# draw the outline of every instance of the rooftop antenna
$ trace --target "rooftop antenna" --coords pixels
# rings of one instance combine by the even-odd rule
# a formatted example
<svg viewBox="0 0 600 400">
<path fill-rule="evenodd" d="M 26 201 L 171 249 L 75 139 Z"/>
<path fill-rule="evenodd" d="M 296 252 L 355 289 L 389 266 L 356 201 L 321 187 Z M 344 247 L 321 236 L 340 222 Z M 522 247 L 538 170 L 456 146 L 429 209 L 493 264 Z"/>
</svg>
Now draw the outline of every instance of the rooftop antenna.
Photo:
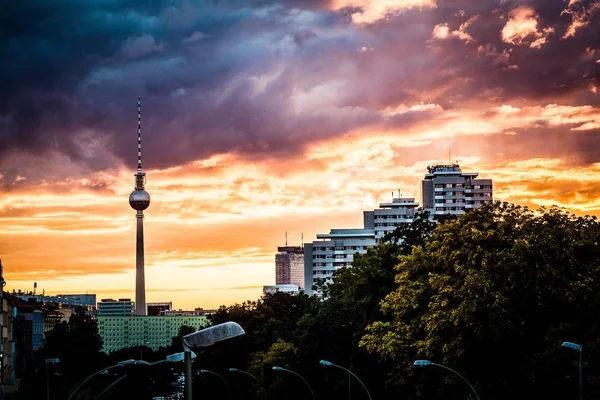
<svg viewBox="0 0 600 400">
<path fill-rule="evenodd" d="M 287 235 L 287 230 L 285 233 L 285 245 L 287 248 L 288 244 Z"/>
<path fill-rule="evenodd" d="M 301 241 L 302 249 L 304 244 L 303 239 L 303 233 L 301 233 Z"/>
<path fill-rule="evenodd" d="M 449 159 L 449 163 L 452 164 L 451 155 L 451 145 L 449 145 L 449 151 L 448 149 Z"/>
</svg>

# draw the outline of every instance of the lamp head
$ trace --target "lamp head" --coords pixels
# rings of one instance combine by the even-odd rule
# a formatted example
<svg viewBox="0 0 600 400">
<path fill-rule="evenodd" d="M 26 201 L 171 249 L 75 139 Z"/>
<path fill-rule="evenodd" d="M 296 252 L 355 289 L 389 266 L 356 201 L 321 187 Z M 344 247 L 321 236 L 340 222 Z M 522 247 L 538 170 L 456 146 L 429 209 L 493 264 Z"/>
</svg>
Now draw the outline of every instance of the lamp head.
<svg viewBox="0 0 600 400">
<path fill-rule="evenodd" d="M 205 369 L 201 369 L 200 372 L 200 373 L 204 374 L 209 373 L 209 371 Z"/>
<path fill-rule="evenodd" d="M 236 368 L 229 368 L 229 372 L 238 372 L 240 371 Z"/>
<path fill-rule="evenodd" d="M 133 359 L 129 359 L 127 360 L 121 361 L 116 364 L 120 367 L 130 364 L 134 363 L 136 361 Z"/>
<path fill-rule="evenodd" d="M 578 351 L 582 351 L 582 346 L 578 344 L 571 342 L 566 341 L 561 344 L 562 348 L 563 347 L 569 348 Z"/>
<path fill-rule="evenodd" d="M 167 356 L 165 360 L 167 361 L 165 362 L 180 362 L 184 361 L 184 352 L 178 352 L 180 353 L 175 353 Z M 194 352 L 190 352 L 191 354 L 191 359 L 192 359 L 196 358 L 196 354 Z"/>
<path fill-rule="evenodd" d="M 329 361 L 324 360 L 320 360 L 320 364 L 324 366 L 331 366 L 334 364 Z"/>
<path fill-rule="evenodd" d="M 428 366 L 432 364 L 431 361 L 427 360 L 415 360 L 413 364 L 414 366 L 419 367 Z"/>
<path fill-rule="evenodd" d="M 273 365 L 272 370 L 277 371 L 283 371 L 283 368 L 278 366 L 274 366 Z"/>
<path fill-rule="evenodd" d="M 203 329 L 199 331 L 188 334 L 182 338 L 184 350 L 188 350 L 192 348 L 205 347 L 212 345 L 217 342 L 239 336 L 245 334 L 245 332 L 239 324 L 230 321 Z"/>
</svg>

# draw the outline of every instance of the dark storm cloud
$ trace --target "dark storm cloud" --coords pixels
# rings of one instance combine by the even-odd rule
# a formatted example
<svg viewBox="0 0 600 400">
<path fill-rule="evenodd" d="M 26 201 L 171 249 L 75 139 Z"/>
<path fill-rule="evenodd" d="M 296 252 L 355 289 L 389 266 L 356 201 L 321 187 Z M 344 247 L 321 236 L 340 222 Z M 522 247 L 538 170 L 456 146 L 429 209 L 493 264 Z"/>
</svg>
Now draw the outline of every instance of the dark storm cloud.
<svg viewBox="0 0 600 400">
<path fill-rule="evenodd" d="M 115 166 L 113 160 L 81 137 L 96 138 L 113 154 L 131 165 L 135 157 L 136 95 L 142 95 L 142 119 L 146 167 L 167 167 L 220 152 L 234 151 L 249 158 L 284 157 L 302 151 L 303 145 L 312 140 L 344 134 L 349 130 L 383 122 L 385 127 L 397 129 L 436 116 L 433 110 L 383 118 L 378 110 L 403 104 L 436 103 L 447 109 L 503 102 L 546 102 L 569 96 L 574 104 L 598 100 L 587 88 L 599 82 L 600 14 L 591 1 L 580 1 L 569 9 L 563 0 L 501 1 L 439 1 L 437 8 L 411 9 L 364 27 L 352 24 L 350 15 L 359 9 L 328 10 L 329 1 L 203 1 L 73 1 L 35 2 L 9 2 L 0 25 L 0 59 L 5 61 L 0 70 L 0 156 L 19 150 L 42 155 L 52 149 L 94 170 Z M 519 5 L 533 8 L 539 32 L 516 43 L 503 42 L 501 32 Z M 444 39 L 431 37 L 434 27 L 444 23 L 451 35 Z M 571 37 L 563 38 L 575 18 L 584 24 Z M 534 49 L 529 45 L 541 36 L 545 41 Z"/>
</svg>

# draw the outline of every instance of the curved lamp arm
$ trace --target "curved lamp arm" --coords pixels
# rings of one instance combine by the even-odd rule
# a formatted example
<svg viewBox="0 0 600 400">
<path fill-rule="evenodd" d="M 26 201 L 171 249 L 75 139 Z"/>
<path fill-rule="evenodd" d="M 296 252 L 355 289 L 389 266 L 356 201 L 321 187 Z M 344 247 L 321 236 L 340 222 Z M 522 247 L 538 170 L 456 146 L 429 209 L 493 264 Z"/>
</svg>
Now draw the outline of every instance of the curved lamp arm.
<svg viewBox="0 0 600 400">
<path fill-rule="evenodd" d="M 331 366 L 336 367 L 345 371 L 352 375 L 361 384 L 365 390 L 367 394 L 369 399 L 372 400 L 371 394 L 370 393 L 368 389 L 364 383 L 358 376 L 348 369 L 336 364 L 334 364 L 330 362 L 325 360 L 321 360 L 319 364 L 326 366 Z"/>
<path fill-rule="evenodd" d="M 124 380 L 127 376 L 128 375 L 124 375 L 117 379 L 102 391 L 95 399 L 96 400 L 100 399 L 103 395 L 107 393 L 109 390 L 115 386 L 120 382 Z"/>
<path fill-rule="evenodd" d="M 310 391 L 313 400 L 317 400 L 313 390 L 311 386 L 306 379 L 299 374 L 294 371 L 284 368 L 276 366 L 275 366 L 271 368 L 276 371 L 285 371 L 293 374 L 300 378 L 306 384 Z"/>
<path fill-rule="evenodd" d="M 71 400 L 75 394 L 84 384 L 97 375 L 101 374 L 102 373 L 111 369 L 119 367 L 118 363 L 117 365 L 110 366 L 94 373 L 85 378 L 73 389 L 72 389 L 71 393 L 67 399 L 67 400 Z"/>
<path fill-rule="evenodd" d="M 414 366 L 434 366 L 445 369 L 458 376 L 468 385 L 474 394 L 477 400 L 481 400 L 480 399 L 475 389 L 465 377 L 453 369 L 441 364 L 435 363 L 428 360 L 417 360 L 414 362 Z"/>
<path fill-rule="evenodd" d="M 209 374 L 217 376 L 219 378 L 220 378 L 227 388 L 230 399 L 234 400 L 233 399 L 233 394 L 230 386 L 226 380 L 223 376 L 215 372 L 209 370 L 203 369 L 202 370 L 201 368 L 200 373 L 205 374 Z"/>
</svg>

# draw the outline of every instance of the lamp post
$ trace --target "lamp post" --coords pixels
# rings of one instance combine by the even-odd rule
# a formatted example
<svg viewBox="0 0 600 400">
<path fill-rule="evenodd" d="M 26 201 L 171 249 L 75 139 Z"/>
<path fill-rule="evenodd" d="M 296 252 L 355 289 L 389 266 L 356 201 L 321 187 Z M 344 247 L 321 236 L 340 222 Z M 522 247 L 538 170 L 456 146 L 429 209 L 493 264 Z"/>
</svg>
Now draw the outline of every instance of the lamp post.
<svg viewBox="0 0 600 400">
<path fill-rule="evenodd" d="M 254 375 L 246 371 L 237 369 L 238 368 L 229 368 L 229 372 L 236 373 L 240 373 L 246 375 L 250 377 L 257 382 L 260 388 L 262 388 L 263 391 L 265 395 L 266 398 L 267 396 L 267 392 L 264 386 L 260 380 Z"/>
<path fill-rule="evenodd" d="M 473 392 L 477 400 L 481 400 L 480 399 L 477 393 L 474 388 L 469 382 L 466 378 L 456 371 L 444 365 L 435 363 L 428 360 L 416 360 L 413 365 L 417 367 L 434 366 L 442 368 L 447 370 L 455 374 L 465 381 L 470 388 Z"/>
<path fill-rule="evenodd" d="M 192 348 L 206 347 L 218 342 L 245 334 L 245 332 L 240 325 L 234 322 L 225 322 L 187 335 L 182 338 L 182 342 L 184 350 L 185 376 L 185 400 L 192 400 L 192 371 L 191 352 Z"/>
<path fill-rule="evenodd" d="M 45 359 L 46 379 L 46 384 L 47 400 L 51 399 L 50 398 L 50 393 L 49 374 L 49 365 L 52 364 L 58 364 L 61 360 L 57 358 L 47 358 L 49 359 Z"/>
<path fill-rule="evenodd" d="M 67 400 L 71 400 L 77 391 L 88 381 L 97 375 L 101 375 L 105 374 L 110 370 L 116 368 L 122 367 L 126 365 L 134 364 L 143 365 L 154 365 L 159 364 L 165 362 L 179 362 L 183 361 L 185 353 L 181 352 L 168 355 L 165 359 L 150 363 L 145 362 L 147 361 L 130 359 L 119 362 L 112 366 L 107 367 L 92 374 L 80 381 L 71 392 Z M 107 388 L 104 390 L 106 391 L 126 377 L 125 375 L 114 382 Z M 195 358 L 196 354 L 192 352 L 191 354 L 191 358 Z"/>
<path fill-rule="evenodd" d="M 583 387 L 582 360 L 582 346 L 578 344 L 571 342 L 566 341 L 561 344 L 562 347 L 568 348 L 574 350 L 578 352 L 578 369 L 579 375 L 578 379 L 579 383 L 579 400 L 583 400 L 583 392 L 582 385 Z"/>
<path fill-rule="evenodd" d="M 234 400 L 233 399 L 233 395 L 230 387 L 228 383 L 225 378 L 221 375 L 215 372 L 205 369 L 201 369 L 200 372 L 202 374 L 209 374 L 214 375 L 221 379 L 225 385 L 228 391 L 230 399 Z"/>
<path fill-rule="evenodd" d="M 272 369 L 275 371 L 283 371 L 291 373 L 296 376 L 303 380 L 309 389 L 313 400 L 317 400 L 313 390 L 311 386 L 306 379 L 299 374 L 291 370 L 277 366 L 273 366 Z"/>
<path fill-rule="evenodd" d="M 330 362 L 325 360 L 320 360 L 320 364 L 324 366 L 330 366 L 338 368 L 343 370 L 347 372 L 355 378 L 362 385 L 366 392 L 369 399 L 372 400 L 371 394 L 370 393 L 367 387 L 364 383 L 358 376 L 348 369 L 336 364 Z"/>
</svg>

